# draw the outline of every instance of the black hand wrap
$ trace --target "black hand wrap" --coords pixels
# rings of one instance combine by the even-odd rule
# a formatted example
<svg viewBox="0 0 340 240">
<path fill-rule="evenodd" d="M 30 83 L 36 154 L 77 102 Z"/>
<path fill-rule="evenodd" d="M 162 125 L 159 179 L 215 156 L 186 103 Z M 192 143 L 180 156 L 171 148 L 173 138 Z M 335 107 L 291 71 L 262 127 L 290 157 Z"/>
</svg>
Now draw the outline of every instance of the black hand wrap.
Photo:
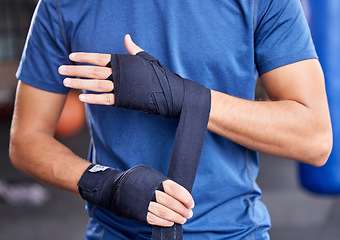
<svg viewBox="0 0 340 240">
<path fill-rule="evenodd" d="M 191 192 L 198 167 L 205 136 L 210 111 L 211 101 L 210 90 L 202 85 L 181 77 L 165 68 L 159 61 L 145 52 L 141 52 L 136 55 L 115 54 L 111 55 L 111 61 L 112 75 L 112 79 L 114 83 L 115 107 L 120 107 L 147 112 L 169 118 L 179 118 L 179 123 L 176 132 L 174 144 L 168 172 L 168 177 L 184 187 Z M 152 240 L 183 239 L 183 232 L 181 224 L 176 224 L 173 227 L 167 228 L 153 226 Z"/>
<path fill-rule="evenodd" d="M 136 220 L 147 223 L 146 217 L 148 212 L 148 207 L 150 202 L 154 196 L 155 191 L 166 178 L 161 172 L 147 166 L 139 165 L 129 169 L 124 172 L 104 166 L 91 164 L 86 170 L 78 183 L 79 191 L 83 199 L 91 203 L 104 208 L 114 213 L 119 216 Z"/>
<path fill-rule="evenodd" d="M 168 69 L 161 65 L 159 61 L 145 52 L 141 52 L 136 55 L 120 54 L 115 54 L 111 55 L 111 63 L 113 74 L 115 101 L 114 107 L 119 107 L 142 111 L 150 114 L 163 116 L 169 118 L 179 118 L 183 104 L 184 94 L 184 89 L 183 78 L 169 71 Z"/>
</svg>

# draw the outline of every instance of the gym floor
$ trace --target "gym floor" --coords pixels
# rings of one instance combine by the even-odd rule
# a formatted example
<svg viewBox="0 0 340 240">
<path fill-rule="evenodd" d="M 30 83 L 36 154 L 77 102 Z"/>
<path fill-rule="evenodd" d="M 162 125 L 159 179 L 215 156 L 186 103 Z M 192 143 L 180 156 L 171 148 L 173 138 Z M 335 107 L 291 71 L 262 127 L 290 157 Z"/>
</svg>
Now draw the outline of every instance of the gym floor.
<svg viewBox="0 0 340 240">
<path fill-rule="evenodd" d="M 84 208 L 84 202 L 79 198 L 65 192 L 45 186 L 37 185 L 35 181 L 16 170 L 10 163 L 8 155 L 8 144 L 10 120 L 0 120 L 0 159 L 1 163 L 0 174 L 0 240 L 53 240 L 68 239 L 79 240 L 84 239 L 84 233 L 88 218 Z M 257 180 L 263 191 L 263 200 L 266 204 L 271 214 L 273 228 L 270 230 L 271 239 L 278 240 L 340 240 L 340 197 L 328 197 L 313 195 L 300 188 L 297 179 L 297 164 L 292 161 L 278 158 L 260 153 L 261 165 L 261 170 Z M 86 158 L 89 139 L 86 129 L 75 136 L 60 140 L 80 156 Z M 7 196 L 2 193 L 4 189 L 12 189 L 12 196 Z"/>
</svg>

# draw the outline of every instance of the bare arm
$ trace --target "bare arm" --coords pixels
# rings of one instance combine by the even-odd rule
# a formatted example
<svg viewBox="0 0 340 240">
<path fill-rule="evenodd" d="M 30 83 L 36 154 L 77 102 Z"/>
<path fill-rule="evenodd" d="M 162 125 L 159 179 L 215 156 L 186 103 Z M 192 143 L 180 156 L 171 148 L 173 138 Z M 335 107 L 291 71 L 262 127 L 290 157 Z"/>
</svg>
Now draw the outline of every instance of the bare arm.
<svg viewBox="0 0 340 240">
<path fill-rule="evenodd" d="M 319 62 L 315 59 L 311 59 L 284 66 L 266 73 L 261 76 L 268 94 L 272 101 L 253 101 L 236 98 L 221 92 L 211 90 L 212 102 L 208 130 L 216 133 L 251 149 L 275 155 L 292 159 L 317 166 L 323 165 L 327 160 L 332 147 L 332 132 L 323 75 Z M 102 67 L 91 66 L 67 66 L 59 69 L 61 74 L 73 76 L 93 78 L 93 80 L 65 79 L 64 84 L 69 87 L 91 90 L 99 92 L 110 92 L 114 87 L 112 82 L 103 80 L 113 71 L 104 67 L 110 59 L 110 54 L 76 53 L 69 56 L 72 61 L 91 63 Z M 114 101 L 113 93 L 105 94 L 91 94 L 81 95 L 81 100 L 88 103 L 113 105 Z M 127 50 L 131 55 L 143 50 L 133 43 L 129 36 L 125 36 L 125 45 Z"/>
<path fill-rule="evenodd" d="M 78 188 L 77 184 L 80 178 L 90 163 L 78 157 L 54 138 L 54 133 L 66 96 L 62 94 L 58 94 L 44 91 L 33 87 L 20 81 L 17 88 L 16 101 L 11 130 L 10 149 L 10 157 L 13 165 L 23 172 L 47 184 L 75 194 L 79 196 Z M 170 180 L 163 181 L 164 192 L 156 191 L 156 195 L 157 203 L 150 203 L 147 218 L 148 222 L 153 225 L 167 226 L 171 226 L 174 222 L 182 224 L 193 215 L 191 210 L 194 206 L 194 202 L 189 192 L 181 186 Z"/>
<path fill-rule="evenodd" d="M 263 82 L 271 101 L 250 101 L 237 98 L 218 92 L 212 90 L 212 105 L 210 118 L 208 128 L 212 131 L 228 138 L 240 144 L 255 150 L 300 161 L 317 166 L 323 165 L 326 161 L 330 153 L 332 145 L 332 133 L 323 75 L 318 60 L 312 59 L 288 65 L 271 71 L 262 76 Z"/>
<path fill-rule="evenodd" d="M 10 151 L 10 155 L 12 162 L 17 168 L 25 173 L 51 185 L 73 193 L 78 195 L 77 183 L 83 173 L 90 163 L 77 157 L 70 150 L 60 143 L 54 138 L 54 131 L 66 97 L 65 95 L 52 93 L 40 90 L 23 83 L 19 81 L 17 89 L 15 109 L 11 128 Z"/>
</svg>

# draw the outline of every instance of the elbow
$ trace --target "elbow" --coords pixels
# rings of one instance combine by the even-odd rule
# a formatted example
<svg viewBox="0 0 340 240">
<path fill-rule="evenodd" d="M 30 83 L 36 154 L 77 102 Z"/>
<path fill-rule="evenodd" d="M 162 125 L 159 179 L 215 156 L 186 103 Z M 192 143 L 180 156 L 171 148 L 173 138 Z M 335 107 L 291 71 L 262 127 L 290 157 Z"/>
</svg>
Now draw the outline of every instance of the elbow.
<svg viewBox="0 0 340 240">
<path fill-rule="evenodd" d="M 318 167 L 321 167 L 326 164 L 331 153 L 333 145 L 333 140 L 331 136 L 330 139 L 326 142 L 324 142 L 318 146 L 320 146 L 319 154 L 319 158 L 317 159 L 315 159 L 314 164 L 311 165 Z"/>
<path fill-rule="evenodd" d="M 30 146 L 29 138 L 28 138 L 22 134 L 20 134 L 17 132 L 11 131 L 9 146 L 9 157 L 11 162 L 14 167 L 20 171 L 25 172 L 25 163 L 28 163 L 25 159 L 25 148 L 26 146 Z"/>
<path fill-rule="evenodd" d="M 317 134 L 320 136 L 315 136 L 309 146 L 307 150 L 310 153 L 305 155 L 309 157 L 304 162 L 313 166 L 317 167 L 321 167 L 326 164 L 327 161 L 331 153 L 333 146 L 333 138 L 332 131 L 328 131 L 321 134 Z"/>
<path fill-rule="evenodd" d="M 10 138 L 9 149 L 9 157 L 12 164 L 15 168 L 20 169 L 20 159 L 18 151 L 18 147 L 17 146 L 18 144 L 15 136 L 11 136 Z"/>
</svg>

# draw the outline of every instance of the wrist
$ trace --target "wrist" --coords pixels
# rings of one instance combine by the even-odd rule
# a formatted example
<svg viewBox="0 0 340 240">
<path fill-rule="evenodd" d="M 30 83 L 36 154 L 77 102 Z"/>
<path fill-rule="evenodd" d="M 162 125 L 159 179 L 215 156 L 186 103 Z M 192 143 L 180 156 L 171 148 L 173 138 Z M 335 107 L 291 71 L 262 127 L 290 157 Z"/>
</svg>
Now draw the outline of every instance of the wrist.
<svg viewBox="0 0 340 240">
<path fill-rule="evenodd" d="M 96 164 L 96 165 L 91 164 L 85 171 L 78 183 L 80 196 L 87 201 L 92 204 L 96 205 L 116 214 L 118 216 L 137 220 L 145 223 L 149 204 L 153 197 L 156 190 L 159 186 L 166 178 L 163 174 L 156 170 L 147 166 L 139 165 L 129 169 L 123 172 L 115 169 Z"/>
</svg>

